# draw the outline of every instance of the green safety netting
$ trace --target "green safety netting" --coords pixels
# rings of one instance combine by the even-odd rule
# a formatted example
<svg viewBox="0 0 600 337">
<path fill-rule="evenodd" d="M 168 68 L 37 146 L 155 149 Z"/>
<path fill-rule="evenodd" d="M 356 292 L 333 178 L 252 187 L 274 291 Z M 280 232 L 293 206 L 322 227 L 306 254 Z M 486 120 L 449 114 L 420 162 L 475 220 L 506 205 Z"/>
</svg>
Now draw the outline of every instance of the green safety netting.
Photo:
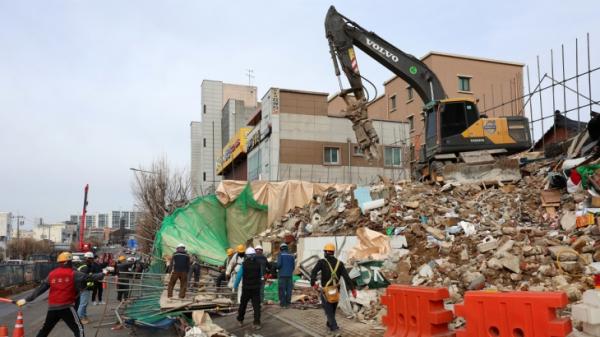
<svg viewBox="0 0 600 337">
<path fill-rule="evenodd" d="M 249 183 L 240 195 L 229 205 L 222 205 L 215 195 L 211 195 L 197 198 L 185 207 L 178 209 L 172 214 L 164 219 L 161 228 L 155 238 L 155 256 L 165 257 L 172 254 L 179 243 L 185 244 L 188 252 L 196 255 L 204 262 L 219 266 L 226 257 L 226 249 L 245 242 L 266 228 L 267 216 L 267 206 L 259 203 L 254 199 Z"/>
<path fill-rule="evenodd" d="M 125 315 L 137 324 L 157 327 L 168 324 L 168 320 L 183 315 L 177 312 L 161 312 L 159 303 L 161 295 L 164 289 L 164 284 L 160 276 L 165 274 L 164 257 L 171 255 L 179 243 L 185 244 L 187 252 L 198 256 L 203 262 L 214 265 L 221 265 L 226 257 L 226 249 L 245 242 L 257 234 L 265 230 L 267 223 L 267 206 L 258 203 L 254 198 L 249 183 L 234 201 L 227 205 L 222 205 L 214 194 L 197 198 L 186 206 L 179 209 L 164 219 L 155 239 L 152 263 L 146 277 L 141 279 L 141 288 L 144 294 L 141 298 L 137 299 L 125 309 Z"/>
</svg>

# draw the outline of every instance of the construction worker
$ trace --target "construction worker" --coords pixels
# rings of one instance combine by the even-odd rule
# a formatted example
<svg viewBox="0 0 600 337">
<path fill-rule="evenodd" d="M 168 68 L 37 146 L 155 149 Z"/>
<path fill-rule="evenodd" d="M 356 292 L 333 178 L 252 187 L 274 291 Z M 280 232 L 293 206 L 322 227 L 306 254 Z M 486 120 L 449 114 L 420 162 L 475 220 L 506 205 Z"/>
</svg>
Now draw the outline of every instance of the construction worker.
<svg viewBox="0 0 600 337">
<path fill-rule="evenodd" d="M 94 283 L 92 294 L 92 299 L 93 305 L 104 304 L 102 297 L 103 297 L 103 286 L 102 282 L 96 281 Z M 108 259 L 101 259 L 97 256 L 92 268 L 92 273 L 96 273 L 101 272 L 104 268 L 108 267 Z"/>
<path fill-rule="evenodd" d="M 227 257 L 224 261 L 223 265 L 219 267 L 220 273 L 216 280 L 216 287 L 220 289 L 222 282 L 226 280 L 227 279 L 226 274 L 226 269 L 234 254 L 234 250 L 232 248 L 228 248 L 226 252 L 227 256 Z"/>
<path fill-rule="evenodd" d="M 89 303 L 92 293 L 94 286 L 94 280 L 89 280 L 84 284 L 82 289 L 80 293 L 80 298 L 79 305 L 77 311 L 79 317 L 82 324 L 88 324 L 89 322 L 87 315 L 87 307 Z M 85 260 L 83 264 L 76 269 L 80 272 L 88 275 L 92 275 L 94 267 L 94 254 L 91 252 L 86 252 L 84 255 Z"/>
<path fill-rule="evenodd" d="M 346 283 L 346 287 L 351 289 L 352 295 L 355 299 L 357 295 L 355 287 L 351 280 L 343 263 L 334 256 L 336 246 L 332 243 L 327 243 L 324 247 L 324 258 L 318 261 L 311 273 L 311 285 L 316 290 L 320 289 L 316 282 L 317 274 L 321 271 L 321 284 L 323 291 L 320 291 L 321 302 L 327 318 L 326 326 L 334 336 L 341 336 L 338 332 L 339 328 L 337 324 L 335 316 L 338 300 L 330 297 L 335 297 L 335 291 L 337 290 L 339 299 L 339 281 L 342 277 Z"/>
<path fill-rule="evenodd" d="M 84 328 L 74 308 L 74 304 L 79 291 L 87 282 L 92 281 L 101 280 L 107 273 L 111 271 L 110 267 L 106 268 L 102 273 L 90 274 L 83 273 L 74 269 L 72 263 L 72 254 L 68 252 L 63 252 L 58 255 L 57 260 L 59 266 L 51 271 L 48 276 L 41 284 L 29 297 L 14 302 L 20 307 L 33 300 L 48 290 L 50 290 L 48 298 L 48 312 L 42 329 L 38 332 L 37 337 L 44 337 L 48 336 L 56 324 L 62 319 L 73 333 L 75 337 L 84 337 Z"/>
<path fill-rule="evenodd" d="M 117 262 L 116 267 L 117 274 L 118 278 L 117 291 L 117 297 L 118 301 L 126 301 L 129 297 L 129 284 L 131 277 L 129 273 L 132 266 L 134 262 L 128 262 L 124 255 L 120 255 Z"/>
<path fill-rule="evenodd" d="M 196 287 L 196 289 L 199 285 L 201 267 L 199 258 L 194 254 L 193 256 L 192 254 L 192 261 L 191 263 L 190 272 L 188 276 L 188 284 L 192 284 L 190 282 L 193 276 L 194 281 L 192 287 Z"/>
<path fill-rule="evenodd" d="M 229 280 L 228 285 L 229 288 L 233 289 L 234 282 L 236 278 L 236 275 L 240 268 L 244 260 L 245 256 L 245 245 L 241 244 L 236 247 L 236 252 L 232 258 L 226 270 L 226 276 Z M 241 288 L 238 288 L 237 297 L 237 303 L 240 303 L 241 297 Z"/>
<path fill-rule="evenodd" d="M 277 260 L 278 279 L 279 293 L 280 306 L 283 308 L 287 308 L 291 304 L 291 300 L 293 285 L 293 280 L 292 278 L 295 267 L 295 260 L 294 256 L 289 253 L 287 244 L 283 243 L 280 247 L 280 253 Z"/>
<path fill-rule="evenodd" d="M 253 309 L 254 317 L 253 325 L 255 330 L 259 330 L 261 328 L 260 315 L 261 315 L 260 288 L 263 275 L 261 273 L 261 268 L 260 264 L 256 259 L 254 248 L 248 247 L 245 251 L 245 258 L 236 276 L 234 287 L 235 292 L 239 287 L 241 280 L 242 284 L 242 293 L 237 319 L 240 325 L 243 326 L 243 322 L 248 302 L 251 301 Z"/>
<path fill-rule="evenodd" d="M 263 275 L 263 278 L 261 282 L 260 293 L 260 299 L 261 303 L 264 302 L 264 295 L 265 277 L 269 272 L 270 274 L 270 266 L 266 256 L 263 255 L 263 250 L 262 246 L 258 245 L 255 248 L 256 253 L 256 257 L 255 258 L 259 263 L 261 267 L 261 275 Z"/>
<path fill-rule="evenodd" d="M 173 296 L 173 289 L 178 279 L 180 283 L 179 295 L 178 293 L 180 299 L 184 299 L 186 294 L 188 277 L 191 262 L 190 257 L 186 251 L 184 244 L 180 243 L 176 248 L 176 252 L 172 256 L 171 262 L 172 264 L 172 271 L 168 285 L 167 292 L 168 297 L 170 300 Z"/>
</svg>

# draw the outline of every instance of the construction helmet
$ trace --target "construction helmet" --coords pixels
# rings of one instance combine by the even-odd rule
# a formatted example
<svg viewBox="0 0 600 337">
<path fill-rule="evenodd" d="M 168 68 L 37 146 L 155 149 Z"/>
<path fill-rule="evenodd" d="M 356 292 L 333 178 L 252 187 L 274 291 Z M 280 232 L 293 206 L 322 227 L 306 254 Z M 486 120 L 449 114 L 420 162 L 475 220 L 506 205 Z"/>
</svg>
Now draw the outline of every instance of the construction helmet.
<svg viewBox="0 0 600 337">
<path fill-rule="evenodd" d="M 248 255 L 252 255 L 256 254 L 256 252 L 254 248 L 250 247 L 249 247 L 245 250 L 245 254 Z"/>
<path fill-rule="evenodd" d="M 241 244 L 239 245 L 238 245 L 236 249 L 237 253 L 244 253 L 245 249 L 245 245 Z"/>
<path fill-rule="evenodd" d="M 87 258 L 92 258 L 92 259 L 94 258 L 94 254 L 91 252 L 86 252 L 84 255 L 84 256 L 87 260 Z"/>
<path fill-rule="evenodd" d="M 335 245 L 332 243 L 328 243 L 324 246 L 323 250 L 326 251 L 335 251 Z"/>
<path fill-rule="evenodd" d="M 228 248 L 227 251 L 227 256 L 232 256 L 234 254 L 234 250 L 232 248 Z"/>
<path fill-rule="evenodd" d="M 126 257 L 123 255 L 121 255 L 118 257 L 118 261 L 121 262 L 122 262 L 126 260 Z"/>
<path fill-rule="evenodd" d="M 63 252 L 59 254 L 57 258 L 57 262 L 61 263 L 69 261 L 72 261 L 73 258 L 71 253 L 67 252 Z"/>
<path fill-rule="evenodd" d="M 261 250 L 262 252 L 263 248 L 261 245 L 257 245 L 255 248 L 255 250 Z"/>
<path fill-rule="evenodd" d="M 176 248 L 185 248 L 185 245 L 183 243 L 179 243 Z"/>
<path fill-rule="evenodd" d="M 280 250 L 286 250 L 288 249 L 288 245 L 286 243 L 282 243 L 280 246 Z"/>
</svg>

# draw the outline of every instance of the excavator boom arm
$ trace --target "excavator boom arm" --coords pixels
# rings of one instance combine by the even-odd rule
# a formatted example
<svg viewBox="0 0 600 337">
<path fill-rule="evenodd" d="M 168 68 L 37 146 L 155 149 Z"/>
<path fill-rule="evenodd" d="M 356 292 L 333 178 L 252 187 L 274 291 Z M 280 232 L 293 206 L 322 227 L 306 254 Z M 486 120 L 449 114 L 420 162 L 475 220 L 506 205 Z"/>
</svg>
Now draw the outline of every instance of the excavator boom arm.
<svg viewBox="0 0 600 337">
<path fill-rule="evenodd" d="M 435 100 L 446 98 L 443 87 L 435 74 L 419 59 L 409 54 L 405 53 L 374 33 L 366 30 L 356 23 L 337 12 L 334 6 L 330 6 L 325 22 L 326 36 L 332 49 L 332 55 L 336 55 L 349 81 L 352 91 L 359 100 L 363 95 L 364 90 L 352 46 L 356 46 L 409 84 L 417 93 L 425 104 Z"/>
<path fill-rule="evenodd" d="M 377 134 L 367 113 L 367 98 L 366 93 L 359 70 L 353 46 L 356 46 L 409 84 L 417 93 L 425 103 L 444 98 L 446 95 L 438 78 L 423 62 L 411 55 L 403 52 L 372 32 L 366 30 L 356 23 L 337 12 L 334 6 L 330 6 L 325 21 L 325 29 L 336 74 L 340 77 L 340 65 L 348 80 L 351 88 L 342 90 L 341 95 L 346 104 L 345 116 L 352 121 L 357 140 L 367 159 L 375 159 L 379 156 L 377 146 L 379 139 Z"/>
</svg>

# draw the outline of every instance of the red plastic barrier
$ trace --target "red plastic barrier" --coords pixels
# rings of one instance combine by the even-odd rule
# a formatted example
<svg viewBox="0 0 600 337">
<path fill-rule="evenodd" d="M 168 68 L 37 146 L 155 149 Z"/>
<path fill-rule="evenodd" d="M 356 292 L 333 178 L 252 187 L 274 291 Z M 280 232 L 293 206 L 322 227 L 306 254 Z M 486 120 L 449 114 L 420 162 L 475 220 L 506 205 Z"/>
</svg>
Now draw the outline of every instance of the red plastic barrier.
<svg viewBox="0 0 600 337">
<path fill-rule="evenodd" d="M 452 312 L 444 309 L 443 300 L 449 297 L 448 289 L 444 288 L 416 287 L 397 285 L 392 285 L 387 288 L 386 294 L 381 296 L 381 303 L 387 306 L 387 315 L 382 317 L 382 323 L 388 327 L 384 337 L 448 337 L 456 335 L 448 330 L 448 324 L 453 318 Z"/>
<path fill-rule="evenodd" d="M 556 309 L 563 308 L 569 303 L 566 294 L 562 292 L 502 292 L 468 291 L 464 297 L 464 303 L 455 305 L 455 312 L 457 316 L 462 317 L 466 320 L 466 326 L 462 329 L 456 331 L 456 337 L 479 337 L 483 336 L 496 337 L 558 337 L 567 336 L 572 330 L 571 321 L 566 318 L 560 318 L 556 316 Z"/>
</svg>

